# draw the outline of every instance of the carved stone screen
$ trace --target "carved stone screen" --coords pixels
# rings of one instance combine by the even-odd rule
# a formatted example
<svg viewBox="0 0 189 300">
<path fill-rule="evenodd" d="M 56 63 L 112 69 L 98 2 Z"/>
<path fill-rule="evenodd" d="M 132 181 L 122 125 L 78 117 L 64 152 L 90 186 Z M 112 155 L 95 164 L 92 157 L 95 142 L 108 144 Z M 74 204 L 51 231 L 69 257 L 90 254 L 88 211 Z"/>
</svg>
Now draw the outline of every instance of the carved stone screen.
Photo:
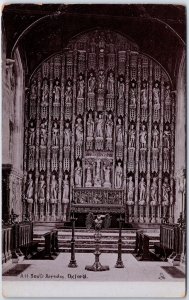
<svg viewBox="0 0 189 300">
<path fill-rule="evenodd" d="M 36 220 L 46 221 L 51 220 L 68 220 L 71 208 L 78 212 L 88 212 L 92 210 L 114 213 L 121 210 L 125 212 L 128 222 L 157 223 L 167 219 L 173 222 L 174 196 L 174 126 L 175 110 L 174 95 L 171 91 L 171 83 L 166 72 L 157 62 L 141 53 L 137 45 L 131 42 L 125 37 L 115 32 L 95 30 L 73 38 L 62 52 L 54 55 L 40 65 L 31 78 L 29 91 L 26 98 L 25 139 L 25 154 L 24 158 L 25 178 L 25 192 L 24 196 L 25 210 Z"/>
</svg>

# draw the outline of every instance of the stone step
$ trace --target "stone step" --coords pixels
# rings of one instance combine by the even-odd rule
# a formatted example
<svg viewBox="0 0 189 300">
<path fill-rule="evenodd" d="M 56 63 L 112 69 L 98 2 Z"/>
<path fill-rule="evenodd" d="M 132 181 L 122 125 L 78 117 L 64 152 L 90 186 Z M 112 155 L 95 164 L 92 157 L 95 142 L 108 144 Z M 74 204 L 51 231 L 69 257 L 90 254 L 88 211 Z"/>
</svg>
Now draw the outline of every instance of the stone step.
<svg viewBox="0 0 189 300">
<path fill-rule="evenodd" d="M 79 248 L 76 248 L 75 251 L 77 253 L 94 253 L 94 249 L 86 248 L 82 248 L 83 247 Z M 100 249 L 100 252 L 103 253 L 116 253 L 118 252 L 117 249 L 108 248 L 106 249 Z M 122 249 L 122 253 L 134 253 L 134 250 L 125 248 L 126 249 Z M 59 247 L 59 251 L 62 252 L 69 253 L 71 252 L 70 249 L 60 248 Z"/>
<path fill-rule="evenodd" d="M 95 241 L 84 242 L 80 241 L 75 241 L 75 244 L 76 246 L 81 245 L 79 246 L 86 245 L 84 246 L 88 245 L 90 247 L 95 245 Z M 112 246 L 116 246 L 117 248 L 118 243 L 116 242 L 112 243 L 108 241 L 104 241 L 100 243 L 100 247 Z M 59 248 L 62 244 L 63 245 L 67 247 L 70 247 L 71 243 L 71 241 L 69 240 L 67 241 L 58 241 Z M 127 246 L 131 247 L 129 246 L 135 247 L 135 241 L 131 241 L 133 242 L 122 242 L 123 247 Z M 38 241 L 38 246 L 44 246 L 44 241 Z M 150 246 L 153 246 L 153 244 L 150 244 Z"/>
<path fill-rule="evenodd" d="M 80 231 L 75 230 L 75 234 L 85 235 L 89 234 L 90 235 L 94 235 L 95 233 L 95 231 L 83 231 L 85 230 Z M 119 233 L 118 229 L 117 231 L 101 231 L 101 234 L 104 235 L 118 235 Z M 70 230 L 58 230 L 58 233 L 61 234 L 71 234 L 72 231 Z M 132 231 L 124 230 L 126 231 L 122 231 L 123 236 L 124 235 L 131 234 L 136 235 L 136 231 Z M 45 230 L 39 229 L 41 230 L 34 230 L 34 233 L 41 233 L 46 232 L 49 230 L 47 229 L 43 229 Z"/>
<path fill-rule="evenodd" d="M 77 235 L 73 238 L 75 238 L 75 240 L 84 240 L 82 241 L 90 240 L 94 240 L 94 236 L 93 235 L 91 236 L 83 236 Z M 101 240 L 108 240 L 117 241 L 119 237 L 117 236 L 103 236 L 102 235 Z M 58 235 L 58 239 L 61 240 L 71 240 L 72 236 L 70 235 Z M 122 236 L 122 240 L 136 240 L 136 236 L 135 235 L 133 236 Z M 34 233 L 34 240 L 40 239 L 44 239 L 43 235 L 35 235 Z"/>
<path fill-rule="evenodd" d="M 93 231 L 75 231 L 75 236 L 94 236 L 95 232 Z M 117 231 L 115 232 L 101 232 L 101 235 L 104 236 L 110 236 L 115 237 L 119 236 L 119 232 Z M 58 230 L 58 235 L 61 236 L 70 236 L 72 233 L 70 229 L 70 231 L 66 231 L 60 230 L 59 232 Z M 122 236 L 136 236 L 136 232 L 122 231 Z M 40 230 L 38 231 L 34 231 L 34 235 L 38 236 L 41 235 L 45 234 L 48 230 Z"/>
<path fill-rule="evenodd" d="M 93 253 L 95 249 L 94 233 L 95 234 L 94 230 L 90 230 L 85 228 L 81 228 L 79 229 L 75 229 L 75 251 L 78 253 L 86 252 Z M 117 253 L 118 249 L 118 245 L 119 231 L 118 229 L 111 229 L 107 230 L 102 230 L 101 233 L 100 251 L 103 253 Z M 123 229 L 122 232 L 122 253 L 130 253 L 134 252 L 136 243 L 136 230 L 130 229 Z M 70 228 L 66 228 L 62 229 L 58 229 L 58 241 L 60 252 L 70 252 L 71 244 L 72 232 Z M 44 247 L 44 242 L 45 240 L 43 236 L 48 230 L 47 230 L 46 226 L 44 227 L 41 226 L 37 231 L 35 227 L 34 236 L 34 240 L 38 242 L 40 247 Z M 154 243 L 159 241 L 159 233 L 156 231 L 147 231 L 150 236 L 149 246 L 150 250 L 154 248 Z"/>
</svg>

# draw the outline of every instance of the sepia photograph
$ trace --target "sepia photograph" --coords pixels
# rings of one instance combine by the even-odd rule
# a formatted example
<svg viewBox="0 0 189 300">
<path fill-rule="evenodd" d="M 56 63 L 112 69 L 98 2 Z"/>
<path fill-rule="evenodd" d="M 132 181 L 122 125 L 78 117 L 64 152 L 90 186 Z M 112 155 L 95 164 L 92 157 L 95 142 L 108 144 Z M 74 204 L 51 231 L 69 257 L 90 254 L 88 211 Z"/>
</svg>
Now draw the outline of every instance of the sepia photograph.
<svg viewBox="0 0 189 300">
<path fill-rule="evenodd" d="M 16 3 L 2 5 L 1 23 L 2 93 L 1 98 L 2 140 L 2 292 L 4 297 L 117 297 L 184 297 L 186 293 L 186 115 L 186 6 L 179 4 L 151 4 L 65 3 Z"/>
</svg>

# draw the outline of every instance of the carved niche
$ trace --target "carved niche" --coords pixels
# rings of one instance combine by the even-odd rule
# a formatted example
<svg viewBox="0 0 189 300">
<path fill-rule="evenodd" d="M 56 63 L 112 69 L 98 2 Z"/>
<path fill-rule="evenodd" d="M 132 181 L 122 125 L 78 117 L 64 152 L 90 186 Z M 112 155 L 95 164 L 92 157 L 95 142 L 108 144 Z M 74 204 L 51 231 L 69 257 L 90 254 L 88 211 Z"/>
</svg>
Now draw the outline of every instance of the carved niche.
<svg viewBox="0 0 189 300">
<path fill-rule="evenodd" d="M 26 203 L 30 204 L 30 214 L 37 220 L 68 220 L 70 208 L 76 207 L 79 212 L 81 207 L 86 211 L 98 205 L 103 206 L 105 211 L 113 210 L 113 206 L 122 207 L 128 215 L 129 221 L 142 222 L 160 222 L 162 218 L 172 218 L 174 198 L 173 186 L 174 168 L 174 129 L 175 101 L 171 91 L 171 83 L 168 76 L 158 63 L 140 53 L 138 46 L 130 41 L 120 34 L 106 30 L 96 30 L 78 36 L 70 41 L 62 52 L 53 56 L 41 64 L 31 79 L 29 92 L 26 103 L 26 110 L 30 113 L 26 116 L 24 165 L 25 171 L 25 186 L 32 183 L 32 197 L 25 195 Z M 165 198 L 165 184 L 171 188 L 167 194 L 168 200 L 165 205 L 162 199 Z M 39 196 L 40 189 L 44 197 Z"/>
</svg>

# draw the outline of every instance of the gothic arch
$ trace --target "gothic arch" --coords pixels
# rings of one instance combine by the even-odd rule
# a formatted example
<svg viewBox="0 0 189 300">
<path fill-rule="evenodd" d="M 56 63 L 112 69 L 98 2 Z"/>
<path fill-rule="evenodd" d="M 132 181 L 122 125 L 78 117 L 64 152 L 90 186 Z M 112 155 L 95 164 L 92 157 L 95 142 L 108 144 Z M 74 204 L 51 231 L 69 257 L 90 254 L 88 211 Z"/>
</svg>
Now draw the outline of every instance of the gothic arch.
<svg viewBox="0 0 189 300">
<path fill-rule="evenodd" d="M 98 29 L 78 35 L 71 40 L 62 52 L 54 55 L 42 63 L 32 76 L 30 82 L 30 88 L 26 101 L 26 109 L 27 113 L 25 121 L 26 130 L 24 163 L 26 192 L 26 211 L 37 220 L 69 220 L 70 209 L 79 212 L 99 211 L 113 213 L 124 212 L 129 222 L 158 223 L 166 219 L 173 223 L 174 191 L 174 150 L 175 104 L 174 95 L 171 91 L 171 84 L 169 76 L 157 62 L 140 52 L 138 46 L 119 33 L 108 30 L 102 30 Z"/>
</svg>

